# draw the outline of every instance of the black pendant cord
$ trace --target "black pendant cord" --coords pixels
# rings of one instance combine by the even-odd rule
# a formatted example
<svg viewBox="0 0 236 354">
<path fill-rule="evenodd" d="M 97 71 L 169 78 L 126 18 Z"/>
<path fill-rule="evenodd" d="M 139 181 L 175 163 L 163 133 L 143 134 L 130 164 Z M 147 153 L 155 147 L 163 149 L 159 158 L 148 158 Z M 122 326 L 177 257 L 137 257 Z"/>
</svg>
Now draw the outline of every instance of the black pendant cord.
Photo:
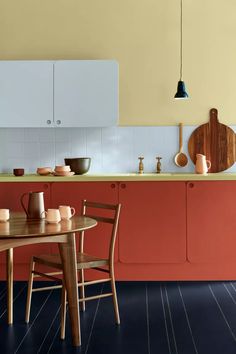
<svg viewBox="0 0 236 354">
<path fill-rule="evenodd" d="M 182 73 L 183 69 L 182 71 L 183 63 L 182 63 L 183 61 L 183 37 L 182 39 L 183 35 L 183 7 L 182 0 L 180 2 L 180 81 L 182 81 Z"/>
</svg>

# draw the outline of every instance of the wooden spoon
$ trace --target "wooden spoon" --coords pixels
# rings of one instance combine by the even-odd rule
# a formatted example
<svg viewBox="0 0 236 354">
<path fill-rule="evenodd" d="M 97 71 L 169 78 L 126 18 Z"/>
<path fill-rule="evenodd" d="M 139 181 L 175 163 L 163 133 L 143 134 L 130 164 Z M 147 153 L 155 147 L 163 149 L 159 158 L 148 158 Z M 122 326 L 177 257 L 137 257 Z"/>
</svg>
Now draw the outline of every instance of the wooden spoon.
<svg viewBox="0 0 236 354">
<path fill-rule="evenodd" d="M 179 125 L 179 151 L 175 156 L 174 161 L 177 166 L 182 167 L 186 166 L 188 162 L 188 157 L 182 151 L 183 147 L 183 143 L 182 134 L 183 125 L 181 122 Z"/>
</svg>

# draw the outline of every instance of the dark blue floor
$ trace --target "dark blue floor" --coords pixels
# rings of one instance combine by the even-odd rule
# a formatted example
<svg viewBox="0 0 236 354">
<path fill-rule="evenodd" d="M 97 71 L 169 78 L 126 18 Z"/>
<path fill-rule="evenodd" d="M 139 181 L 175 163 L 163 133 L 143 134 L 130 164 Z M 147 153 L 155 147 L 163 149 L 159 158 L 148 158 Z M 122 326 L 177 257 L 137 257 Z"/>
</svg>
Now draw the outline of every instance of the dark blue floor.
<svg viewBox="0 0 236 354">
<path fill-rule="evenodd" d="M 26 295 L 26 282 L 14 282 L 14 325 L 7 326 L 6 299 L 6 283 L 0 282 L 0 353 L 4 354 L 11 353 L 57 353 L 114 354 L 236 354 L 236 282 L 117 282 L 117 288 L 120 308 L 121 322 L 120 326 L 115 325 L 111 298 L 88 302 L 86 312 L 81 314 L 82 347 L 77 349 L 72 347 L 69 322 L 67 320 L 66 341 L 60 341 L 60 291 L 33 293 L 31 319 L 27 326 L 24 322 L 24 318 Z M 96 290 L 103 292 L 102 285 L 87 291 L 91 294 Z"/>
</svg>

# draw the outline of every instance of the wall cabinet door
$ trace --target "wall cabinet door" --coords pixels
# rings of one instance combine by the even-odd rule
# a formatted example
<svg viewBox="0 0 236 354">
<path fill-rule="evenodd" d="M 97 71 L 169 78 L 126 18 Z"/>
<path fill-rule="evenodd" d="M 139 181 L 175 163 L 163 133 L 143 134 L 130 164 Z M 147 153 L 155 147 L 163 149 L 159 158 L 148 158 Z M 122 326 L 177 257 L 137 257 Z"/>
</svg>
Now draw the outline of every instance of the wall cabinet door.
<svg viewBox="0 0 236 354">
<path fill-rule="evenodd" d="M 15 211 L 23 211 L 20 201 L 21 196 L 26 192 L 35 191 L 44 191 L 45 208 L 48 208 L 50 205 L 50 193 L 49 184 L 43 183 L 27 183 L 22 182 L 18 183 L 0 183 L 0 208 L 5 208 L 10 209 L 10 212 Z M 23 263 L 28 264 L 30 261 L 32 255 L 36 255 L 42 253 L 50 253 L 50 244 L 37 244 L 16 248 L 14 250 L 14 263 Z M 4 252 L 0 252 L 0 263 L 5 262 L 5 256 Z M 17 266 L 14 271 L 17 275 Z M 27 196 L 25 199 L 27 204 Z M 27 270 L 28 272 L 28 265 Z"/>
<path fill-rule="evenodd" d="M 81 201 L 85 199 L 90 201 L 116 204 L 118 201 L 118 188 L 116 184 L 107 182 L 83 182 L 77 183 L 69 182 L 52 183 L 52 207 L 58 208 L 59 205 L 68 205 L 73 206 L 76 210 L 76 214 L 81 214 Z M 85 253 L 86 250 L 92 254 L 97 255 L 103 257 L 107 257 L 108 253 L 108 242 L 109 238 L 107 237 L 110 232 L 110 225 L 102 225 L 86 231 L 85 236 Z M 115 258 L 117 261 L 118 255 L 117 246 L 116 249 Z M 101 232 L 105 230 L 105 233 Z M 118 242 L 115 244 L 118 245 Z M 53 247 L 55 250 L 57 249 Z"/>
<path fill-rule="evenodd" d="M 118 66 L 117 62 L 110 60 L 78 60 L 74 61 L 59 61 L 55 62 L 54 77 L 54 106 L 55 112 L 54 116 L 55 124 L 65 127 L 85 127 L 108 126 L 117 124 L 118 116 Z"/>
<path fill-rule="evenodd" d="M 186 191 L 185 182 L 128 182 L 120 184 L 119 198 L 122 205 L 121 217 L 119 231 L 119 261 L 126 263 L 176 263 L 185 262 L 186 258 Z"/>
<path fill-rule="evenodd" d="M 218 181 L 202 182 L 189 182 L 187 186 L 187 223 L 188 245 L 188 258 L 190 262 L 202 263 L 203 262 L 222 262 L 222 267 L 226 262 L 235 260 L 236 240 L 236 210 L 235 206 L 236 186 L 236 181 Z"/>
<path fill-rule="evenodd" d="M 46 61 L 0 61 L 0 113 L 1 117 L 0 122 L 0 127 L 47 127 L 52 124 L 53 114 L 53 63 Z"/>
</svg>

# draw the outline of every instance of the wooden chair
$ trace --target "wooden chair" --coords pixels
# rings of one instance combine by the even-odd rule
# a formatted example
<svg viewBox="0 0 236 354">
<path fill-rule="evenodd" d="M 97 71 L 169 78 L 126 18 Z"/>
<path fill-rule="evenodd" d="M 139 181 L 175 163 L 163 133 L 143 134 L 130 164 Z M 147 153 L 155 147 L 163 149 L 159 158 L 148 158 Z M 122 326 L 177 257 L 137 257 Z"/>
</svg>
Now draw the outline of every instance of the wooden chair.
<svg viewBox="0 0 236 354">
<path fill-rule="evenodd" d="M 84 312 L 85 310 L 85 301 L 87 301 L 112 296 L 114 308 L 116 323 L 120 325 L 120 319 L 118 305 L 115 282 L 114 269 L 114 251 L 118 225 L 121 205 L 119 204 L 113 205 L 87 201 L 83 199 L 82 204 L 82 214 L 97 220 L 98 224 L 110 224 L 109 232 L 110 232 L 109 248 L 108 257 L 104 258 L 100 258 L 86 253 L 84 253 L 84 232 L 80 232 L 79 243 L 79 247 L 77 255 L 77 268 L 79 275 L 79 281 L 78 285 L 80 292 L 79 302 L 81 302 L 81 307 Z M 45 277 L 54 280 L 58 280 L 58 275 L 62 273 L 62 266 L 60 256 L 59 254 L 49 254 L 45 255 L 33 256 L 31 260 L 26 307 L 25 321 L 29 323 L 30 314 L 32 293 L 36 291 L 41 291 L 59 288 L 62 288 L 61 315 L 61 339 L 65 339 L 66 304 L 66 291 L 63 285 L 50 286 L 38 288 L 33 288 L 33 281 L 35 277 Z M 110 282 L 111 286 L 111 291 L 109 292 L 88 297 L 85 296 L 85 286 L 104 282 Z M 85 281 L 84 270 L 86 269 L 93 269 L 99 272 L 104 272 L 108 274 L 108 277 L 100 279 L 88 281 Z M 56 272 L 45 273 L 35 270 L 35 264 L 47 265 L 46 266 L 57 269 Z M 106 215 L 98 215 L 102 213 L 106 212 Z"/>
</svg>

